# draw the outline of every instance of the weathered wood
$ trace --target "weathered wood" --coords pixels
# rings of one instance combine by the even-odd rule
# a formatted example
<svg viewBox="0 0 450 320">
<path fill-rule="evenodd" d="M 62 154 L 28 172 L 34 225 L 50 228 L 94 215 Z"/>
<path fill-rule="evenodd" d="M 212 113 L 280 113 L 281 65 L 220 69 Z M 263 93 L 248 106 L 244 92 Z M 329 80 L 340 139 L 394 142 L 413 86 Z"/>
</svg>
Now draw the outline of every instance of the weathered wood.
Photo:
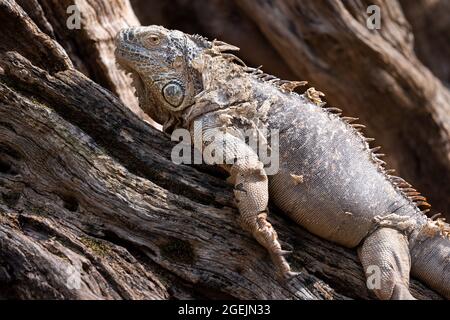
<svg viewBox="0 0 450 320">
<path fill-rule="evenodd" d="M 196 33 L 211 39 L 216 39 L 240 46 L 238 55 L 250 65 L 255 66 L 263 65 L 265 72 L 273 73 L 285 79 L 296 79 L 294 74 L 271 44 L 267 42 L 265 37 L 259 30 L 257 25 L 252 21 L 237 7 L 233 1 L 225 0 L 192 1 L 176 0 L 169 1 L 151 0 L 130 0 L 136 14 L 143 25 L 162 25 L 170 29 L 176 29 L 192 34 Z"/>
<path fill-rule="evenodd" d="M 403 10 L 408 21 L 411 24 L 414 36 L 414 47 L 420 60 L 445 84 L 450 87 L 450 17 L 450 1 L 446 0 L 418 0 L 414 1 L 400 0 Z"/>
<path fill-rule="evenodd" d="M 15 44 L 12 37 L 3 34 L 0 49 L 0 298 L 138 299 L 197 298 L 325 299 L 374 298 L 367 292 L 362 271 L 354 250 L 345 249 L 313 236 L 274 210 L 270 218 L 286 247 L 292 246 L 295 252 L 289 259 L 296 270 L 303 271 L 300 276 L 289 281 L 278 280 L 267 253 L 253 238 L 239 227 L 231 189 L 222 178 L 212 175 L 200 168 L 175 164 L 169 159 L 173 143 L 164 135 L 144 122 L 121 103 L 117 97 L 73 68 L 63 49 L 49 36 L 43 33 L 26 14 L 11 1 L 0 2 L 0 17 L 5 18 L 9 26 L 17 24 L 17 34 L 31 41 L 31 48 Z M 419 298 L 439 299 L 438 295 L 413 279 L 412 284 L 413 294 Z M 71 289 L 75 284 L 77 272 L 80 273 L 80 289 Z"/>
<path fill-rule="evenodd" d="M 156 124 L 140 108 L 129 78 L 116 64 L 114 56 L 115 44 L 115 36 L 120 29 L 140 24 L 127 0 L 85 0 L 81 1 L 71 0 L 36 0 L 30 1 L 22 0 L 18 2 L 41 30 L 60 43 L 65 50 L 77 69 L 104 87 L 113 92 L 122 100 L 124 104 L 140 117 L 153 125 Z M 69 29 L 67 25 L 68 20 L 73 22 L 72 17 L 75 13 L 75 5 L 79 13 L 80 28 Z"/>
<path fill-rule="evenodd" d="M 73 65 L 66 53 L 59 43 L 53 41 L 51 37 L 40 30 L 34 22 L 21 7 L 17 5 L 15 1 L 11 0 L 0 1 L 0 18 L 2 29 L 5 31 L 0 32 L 0 52 L 13 51 L 19 52 L 25 57 L 37 65 L 44 67 L 51 72 L 62 70 L 72 67 Z"/>
</svg>

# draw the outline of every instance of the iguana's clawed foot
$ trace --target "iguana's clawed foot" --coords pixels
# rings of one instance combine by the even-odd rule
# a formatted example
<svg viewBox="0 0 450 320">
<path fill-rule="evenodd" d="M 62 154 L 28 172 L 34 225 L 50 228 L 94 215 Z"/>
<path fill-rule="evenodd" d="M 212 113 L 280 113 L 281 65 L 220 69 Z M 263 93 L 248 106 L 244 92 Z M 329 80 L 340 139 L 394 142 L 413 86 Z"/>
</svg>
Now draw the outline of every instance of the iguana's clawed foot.
<svg viewBox="0 0 450 320">
<path fill-rule="evenodd" d="M 267 216 L 265 212 L 258 214 L 255 223 L 250 223 L 242 219 L 240 220 L 242 227 L 246 230 L 250 231 L 258 242 L 267 249 L 275 266 L 277 269 L 279 275 L 284 279 L 290 279 L 298 275 L 300 273 L 292 272 L 290 266 L 285 257 L 287 255 L 293 252 L 289 250 L 283 250 L 278 240 L 278 237 L 276 232 L 272 226 L 267 220 Z"/>
<path fill-rule="evenodd" d="M 278 254 L 279 255 L 275 255 L 271 253 L 270 254 L 271 258 L 276 268 L 278 280 L 285 281 L 290 280 L 295 277 L 299 275 L 301 273 L 292 271 L 289 264 L 285 259 L 284 257 Z"/>
<path fill-rule="evenodd" d="M 288 256 L 286 255 L 292 254 L 292 251 L 288 250 L 282 250 L 282 249 L 277 252 L 277 253 L 283 256 Z"/>
<path fill-rule="evenodd" d="M 275 265 L 277 269 L 277 273 L 281 280 L 289 280 L 301 274 L 300 273 L 292 271 L 289 264 L 286 260 L 283 255 L 280 255 L 280 252 L 278 252 L 274 254 L 270 253 L 272 260 Z M 283 251 L 285 250 L 280 250 Z"/>
</svg>

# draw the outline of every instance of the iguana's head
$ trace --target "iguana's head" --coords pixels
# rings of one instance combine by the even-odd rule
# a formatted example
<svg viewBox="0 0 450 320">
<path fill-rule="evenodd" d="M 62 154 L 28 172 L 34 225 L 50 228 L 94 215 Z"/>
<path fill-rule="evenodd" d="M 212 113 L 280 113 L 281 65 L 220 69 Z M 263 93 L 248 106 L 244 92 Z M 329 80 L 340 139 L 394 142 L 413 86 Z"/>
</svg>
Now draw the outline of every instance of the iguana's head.
<svg viewBox="0 0 450 320">
<path fill-rule="evenodd" d="M 192 66 L 192 61 L 204 51 L 211 46 L 210 42 L 199 36 L 191 36 L 175 30 L 169 30 L 160 26 L 126 28 L 118 33 L 116 40 L 116 58 L 121 67 L 131 74 L 141 107 L 147 113 L 156 121 L 162 124 L 166 123 L 172 115 L 185 109 L 193 103 L 193 97 L 201 91 L 201 76 Z"/>
</svg>

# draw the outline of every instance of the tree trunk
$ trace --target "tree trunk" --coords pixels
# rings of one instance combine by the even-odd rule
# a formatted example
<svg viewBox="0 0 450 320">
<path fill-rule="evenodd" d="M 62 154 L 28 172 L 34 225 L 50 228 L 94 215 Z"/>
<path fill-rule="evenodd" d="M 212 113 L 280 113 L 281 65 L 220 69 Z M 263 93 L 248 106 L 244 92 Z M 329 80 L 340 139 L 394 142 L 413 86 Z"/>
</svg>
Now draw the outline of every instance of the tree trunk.
<svg viewBox="0 0 450 320">
<path fill-rule="evenodd" d="M 418 0 L 414 1 L 400 0 L 403 10 L 408 21 L 411 24 L 415 40 L 414 46 L 419 59 L 448 87 L 450 87 L 450 17 L 450 1 L 446 0 Z"/>
<path fill-rule="evenodd" d="M 155 124 L 140 108 L 129 78 L 116 65 L 114 54 L 115 46 L 114 42 L 115 36 L 119 30 L 126 27 L 140 25 L 128 1 L 117 0 L 20 0 L 17 1 L 30 16 L 39 28 L 52 38 L 60 43 L 67 53 L 76 68 L 101 85 L 116 94 L 126 106 L 144 120 L 154 125 Z M 67 9 L 75 6 L 80 14 L 80 28 L 69 29 L 66 24 L 70 16 L 76 14 L 74 10 Z"/>
<path fill-rule="evenodd" d="M 0 19 L 6 32 L 0 33 L 0 298 L 141 299 L 193 298 L 284 299 L 323 299 L 374 298 L 367 291 L 361 267 L 354 250 L 345 249 L 312 235 L 286 218 L 274 208 L 270 218 L 286 246 L 292 246 L 294 253 L 289 259 L 294 269 L 302 271 L 301 275 L 289 281 L 278 280 L 268 254 L 253 238 L 239 227 L 232 192 L 221 177 L 202 168 L 175 164 L 169 159 L 173 143 L 159 131 L 150 126 L 128 108 L 114 95 L 73 67 L 89 64 L 87 56 L 80 54 L 80 62 L 75 64 L 55 38 L 65 37 L 63 27 L 45 18 L 46 6 L 31 19 L 13 0 L 2 0 L 0 4 Z M 424 299 L 441 299 L 438 295 L 414 279 L 411 290 L 416 297 Z M 104 52 L 97 39 L 91 38 L 101 60 L 108 58 L 110 48 Z M 103 67 L 98 67 L 99 78 L 109 76 Z M 27 3 L 31 6 L 50 2 L 45 0 Z M 106 12 L 97 12 L 97 17 L 107 16 Z"/>
</svg>

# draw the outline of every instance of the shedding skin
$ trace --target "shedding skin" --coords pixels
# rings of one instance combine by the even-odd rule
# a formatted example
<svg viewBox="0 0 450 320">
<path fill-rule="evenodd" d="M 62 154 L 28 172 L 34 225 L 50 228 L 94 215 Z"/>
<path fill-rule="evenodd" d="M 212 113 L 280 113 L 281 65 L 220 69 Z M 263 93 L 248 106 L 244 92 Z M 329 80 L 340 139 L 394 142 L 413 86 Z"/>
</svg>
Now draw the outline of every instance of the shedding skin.
<svg viewBox="0 0 450 320">
<path fill-rule="evenodd" d="M 210 41 L 198 35 L 191 35 L 157 26 L 124 29 L 118 34 L 116 42 L 116 57 L 118 62 L 132 77 L 141 108 L 163 126 L 163 130 L 169 134 L 176 128 L 188 128 L 194 140 L 200 135 L 207 137 L 200 151 L 214 150 L 232 161 L 217 164 L 228 170 L 240 214 L 239 222 L 269 253 L 279 274 L 287 278 L 294 275 L 285 258 L 286 252 L 281 247 L 276 232 L 267 219 L 267 204 L 269 199 L 294 221 L 316 235 L 349 248 L 357 248 L 362 265 L 370 281 L 370 269 L 380 269 L 379 286 L 372 288 L 379 299 L 414 299 L 409 290 L 410 272 L 450 300 L 450 226 L 441 220 L 434 221 L 424 215 L 430 205 L 411 185 L 385 168 L 379 148 L 369 146 L 370 139 L 360 134 L 365 125 L 354 123 L 358 118 L 340 116 L 342 112 L 338 107 L 324 107 L 323 93 L 310 87 L 302 96 L 292 91 L 307 82 L 285 81 L 264 73 L 260 68 L 249 67 L 234 55 L 226 51 L 236 51 L 240 49 L 220 41 Z M 260 155 L 248 146 L 239 130 L 252 129 L 259 138 L 266 129 L 279 131 L 279 170 L 269 176 Z M 204 129 L 200 133 L 195 131 L 194 121 L 201 121 Z"/>
</svg>

